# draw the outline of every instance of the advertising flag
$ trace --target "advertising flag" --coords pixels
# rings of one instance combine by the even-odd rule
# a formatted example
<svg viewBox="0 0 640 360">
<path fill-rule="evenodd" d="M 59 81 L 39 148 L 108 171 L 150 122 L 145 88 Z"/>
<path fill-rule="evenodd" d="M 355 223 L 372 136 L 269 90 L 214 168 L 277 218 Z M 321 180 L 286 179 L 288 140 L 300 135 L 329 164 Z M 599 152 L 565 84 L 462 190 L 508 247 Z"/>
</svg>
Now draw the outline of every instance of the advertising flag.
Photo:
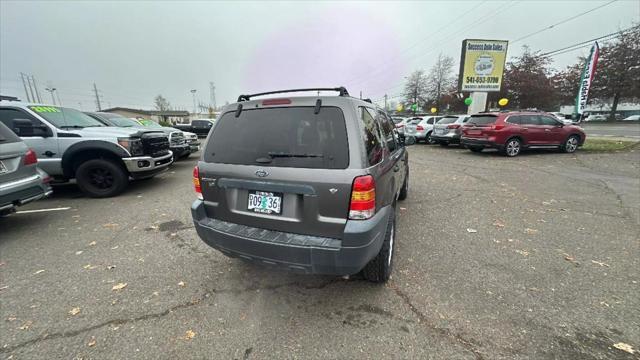
<svg viewBox="0 0 640 360">
<path fill-rule="evenodd" d="M 589 56 L 586 61 L 584 69 L 581 76 L 579 89 L 578 94 L 576 98 L 575 111 L 581 118 L 587 103 L 589 90 L 590 90 L 596 69 L 599 56 L 599 47 L 597 42 L 595 42 L 591 49 Z"/>
</svg>

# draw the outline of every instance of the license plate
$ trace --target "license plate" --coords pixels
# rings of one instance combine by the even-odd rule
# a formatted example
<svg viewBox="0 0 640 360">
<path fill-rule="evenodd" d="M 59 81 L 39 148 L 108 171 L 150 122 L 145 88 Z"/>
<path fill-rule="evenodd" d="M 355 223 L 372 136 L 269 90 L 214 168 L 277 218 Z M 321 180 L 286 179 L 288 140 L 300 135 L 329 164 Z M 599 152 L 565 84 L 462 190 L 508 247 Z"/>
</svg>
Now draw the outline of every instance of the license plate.
<svg viewBox="0 0 640 360">
<path fill-rule="evenodd" d="M 0 161 L 0 174 L 8 172 L 8 170 L 6 166 L 4 165 L 2 161 Z"/>
<path fill-rule="evenodd" d="M 480 135 L 481 134 L 481 130 L 470 130 L 469 129 L 468 134 L 476 135 Z"/>
<path fill-rule="evenodd" d="M 248 209 L 258 213 L 273 214 L 281 214 L 282 194 L 278 193 L 255 191 L 250 191 L 248 198 Z"/>
</svg>

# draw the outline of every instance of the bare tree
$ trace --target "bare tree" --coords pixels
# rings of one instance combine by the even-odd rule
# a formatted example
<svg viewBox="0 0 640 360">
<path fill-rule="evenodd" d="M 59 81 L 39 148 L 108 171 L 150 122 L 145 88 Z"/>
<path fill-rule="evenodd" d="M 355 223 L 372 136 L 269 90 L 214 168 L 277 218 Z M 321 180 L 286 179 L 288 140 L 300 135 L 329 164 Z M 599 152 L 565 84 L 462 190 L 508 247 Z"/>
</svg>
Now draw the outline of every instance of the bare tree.
<svg viewBox="0 0 640 360">
<path fill-rule="evenodd" d="M 428 74 L 426 82 L 427 90 L 426 94 L 428 99 L 430 99 L 434 104 L 439 114 L 440 111 L 440 107 L 442 95 L 449 93 L 453 86 L 455 86 L 455 78 L 453 74 L 454 59 L 450 56 L 446 56 L 440 53 L 435 64 L 433 66 Z"/>
<path fill-rule="evenodd" d="M 162 111 L 170 110 L 171 106 L 167 99 L 165 98 L 161 95 L 157 95 L 154 99 L 154 103 L 157 110 Z"/>
<path fill-rule="evenodd" d="M 423 70 L 416 70 L 408 77 L 405 86 L 404 93 L 405 103 L 411 106 L 415 103 L 417 105 L 421 103 L 423 104 L 426 102 L 425 98 L 427 91 L 427 78 Z"/>
</svg>

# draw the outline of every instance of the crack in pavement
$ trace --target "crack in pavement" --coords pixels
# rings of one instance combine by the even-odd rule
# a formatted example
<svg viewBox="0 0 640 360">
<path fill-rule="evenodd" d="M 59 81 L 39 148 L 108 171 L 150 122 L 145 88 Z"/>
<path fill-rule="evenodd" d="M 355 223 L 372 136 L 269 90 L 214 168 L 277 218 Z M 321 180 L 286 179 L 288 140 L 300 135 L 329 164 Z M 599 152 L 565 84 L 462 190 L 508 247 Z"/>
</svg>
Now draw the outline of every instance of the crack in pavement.
<svg viewBox="0 0 640 360">
<path fill-rule="evenodd" d="M 308 290 L 323 289 L 330 285 L 344 281 L 340 279 L 334 279 L 315 285 L 310 285 L 299 282 L 300 281 L 286 283 L 263 286 L 251 286 L 241 289 L 221 289 L 219 290 L 213 289 L 204 293 L 198 297 L 190 301 L 173 306 L 160 312 L 150 313 L 131 318 L 119 319 L 114 319 L 79 329 L 70 331 L 64 331 L 51 334 L 46 333 L 42 336 L 22 342 L 12 346 L 8 346 L 0 349 L 0 354 L 8 353 L 24 347 L 32 345 L 43 341 L 64 338 L 74 337 L 84 333 L 112 325 L 120 325 L 153 319 L 158 319 L 170 314 L 175 311 L 188 308 L 199 304 L 209 298 L 211 294 L 238 294 L 251 291 L 262 290 L 273 290 L 286 287 L 300 287 Z"/>
<path fill-rule="evenodd" d="M 426 315 L 419 310 L 411 301 L 408 295 L 403 292 L 396 284 L 390 284 L 389 286 L 399 298 L 400 297 L 403 301 L 418 318 L 420 323 L 436 331 L 439 335 L 452 340 L 460 344 L 467 350 L 471 352 L 477 360 L 483 360 L 484 358 L 481 353 L 472 342 L 466 339 L 459 334 L 455 333 L 448 329 L 438 327 L 434 324 L 430 322 Z"/>
</svg>

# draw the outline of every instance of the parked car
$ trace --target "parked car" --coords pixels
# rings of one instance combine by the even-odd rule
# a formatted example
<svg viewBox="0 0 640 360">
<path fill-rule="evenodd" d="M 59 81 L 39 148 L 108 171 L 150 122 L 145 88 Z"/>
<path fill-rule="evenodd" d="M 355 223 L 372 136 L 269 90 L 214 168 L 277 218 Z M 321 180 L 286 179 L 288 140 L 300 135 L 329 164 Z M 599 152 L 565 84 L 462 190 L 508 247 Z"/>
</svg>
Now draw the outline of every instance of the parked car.
<svg viewBox="0 0 640 360">
<path fill-rule="evenodd" d="M 49 185 L 50 177 L 43 171 L 37 167 L 37 156 L 35 152 L 26 145 L 23 141 L 0 121 L 0 216 L 5 216 L 15 211 L 17 207 L 50 195 L 52 191 Z"/>
<path fill-rule="evenodd" d="M 164 132 L 168 136 L 170 147 L 175 159 L 187 158 L 192 152 L 198 151 L 199 147 L 199 143 L 195 135 L 196 141 L 193 146 L 186 137 L 184 132 L 170 127 L 164 127 L 150 120 L 147 120 L 156 125 L 151 125 L 145 126 L 140 122 L 123 116 L 118 114 L 102 112 L 84 112 L 88 115 L 97 120 L 106 126 L 122 127 L 127 128 L 137 128 Z"/>
<path fill-rule="evenodd" d="M 402 117 L 392 117 L 392 120 L 395 126 L 397 132 L 400 137 L 404 138 L 405 134 L 405 127 L 410 118 Z"/>
<path fill-rule="evenodd" d="M 227 255 L 266 265 L 305 273 L 349 275 L 362 271 L 365 278 L 375 282 L 385 282 L 391 273 L 395 243 L 395 220 L 398 206 L 396 201 L 407 197 L 409 178 L 408 154 L 402 142 L 396 137 L 391 119 L 382 111 L 369 102 L 350 97 L 345 88 L 335 88 L 341 96 L 316 96 L 253 100 L 258 95 L 301 91 L 295 90 L 241 96 L 236 103 L 225 106 L 204 147 L 203 156 L 194 169 L 194 183 L 198 198 L 192 205 L 192 215 L 197 233 L 206 243 Z"/>
<path fill-rule="evenodd" d="M 405 135 L 415 137 L 417 141 L 424 141 L 428 143 L 433 144 L 434 142 L 431 138 L 435 122 L 436 122 L 442 118 L 442 116 L 426 116 L 422 117 L 415 117 L 410 120 L 405 127 Z"/>
<path fill-rule="evenodd" d="M 188 131 L 196 134 L 200 137 L 206 137 L 209 133 L 215 123 L 212 119 L 193 119 L 190 124 L 177 124 L 173 126 L 180 130 L 184 131 Z"/>
<path fill-rule="evenodd" d="M 583 119 L 584 122 L 607 121 L 607 116 L 605 115 L 601 115 L 592 114 Z"/>
<path fill-rule="evenodd" d="M 172 127 L 166 127 L 159 124 L 152 120 L 146 119 L 136 119 L 135 121 L 137 122 L 145 128 L 156 130 L 161 130 L 172 135 L 170 138 L 170 142 L 172 146 L 182 146 L 183 142 L 183 138 L 189 146 L 189 153 L 183 153 L 184 158 L 188 157 L 190 153 L 194 153 L 200 150 L 200 143 L 198 135 L 194 133 L 186 131 L 176 129 Z"/>
<path fill-rule="evenodd" d="M 483 113 L 472 115 L 462 129 L 461 143 L 471 151 L 480 152 L 485 148 L 496 148 L 509 157 L 517 156 L 524 148 L 558 148 L 568 153 L 573 153 L 584 143 L 586 136 L 584 132 L 580 127 L 573 125 L 565 125 L 550 114 L 538 112 L 501 112 L 499 113 Z"/>
<path fill-rule="evenodd" d="M 468 115 L 446 115 L 435 123 L 433 132 L 431 135 L 431 140 L 445 147 L 451 144 L 459 144 L 462 131 L 461 127 L 466 123 L 470 116 Z"/>
<path fill-rule="evenodd" d="M 633 115 L 629 116 L 623 119 L 623 121 L 640 121 L 640 115 Z"/>
<path fill-rule="evenodd" d="M 169 148 L 168 138 L 164 133 L 131 128 L 107 127 L 91 117 L 75 109 L 64 107 L 11 102 L 6 104 L 0 104 L 0 120 L 33 149 L 40 158 L 39 167 L 57 180 L 64 181 L 75 178 L 78 186 L 85 194 L 94 197 L 104 197 L 115 196 L 125 189 L 130 179 L 138 179 L 151 177 L 164 170 L 173 162 L 173 156 Z"/>
</svg>

